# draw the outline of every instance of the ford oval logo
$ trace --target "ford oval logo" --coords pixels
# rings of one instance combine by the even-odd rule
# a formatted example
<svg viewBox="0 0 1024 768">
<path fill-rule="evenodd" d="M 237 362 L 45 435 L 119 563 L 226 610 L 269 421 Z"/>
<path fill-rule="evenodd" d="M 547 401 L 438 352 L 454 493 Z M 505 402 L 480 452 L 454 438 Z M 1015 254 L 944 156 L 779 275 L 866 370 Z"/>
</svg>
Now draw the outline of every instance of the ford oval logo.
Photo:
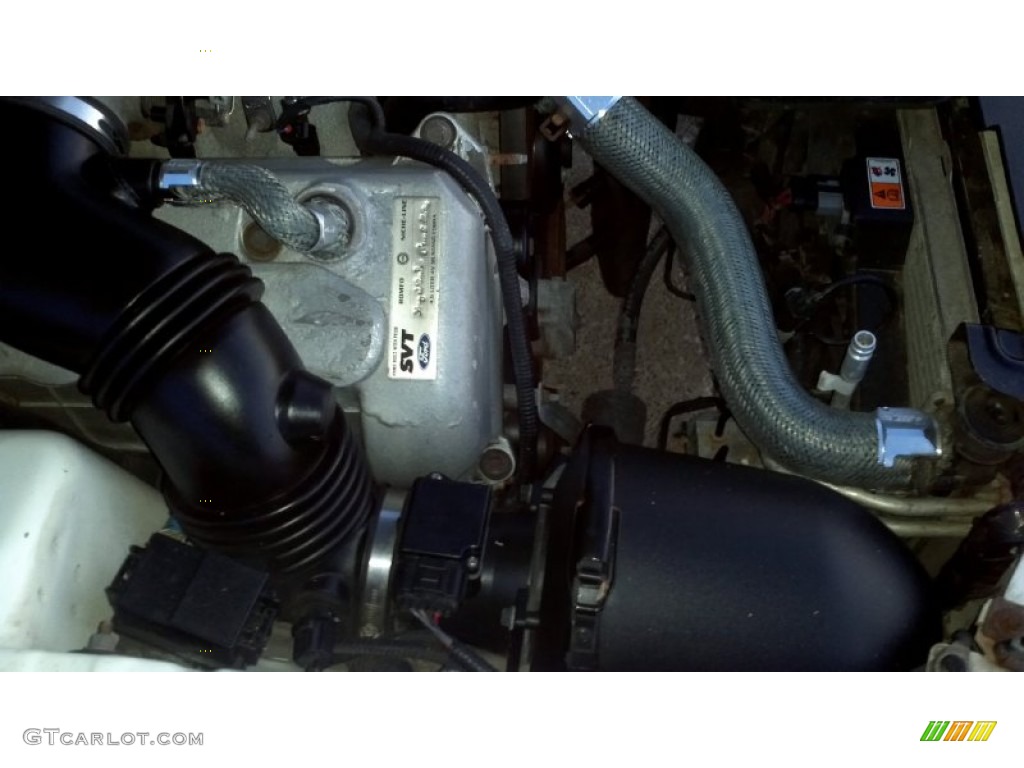
<svg viewBox="0 0 1024 768">
<path fill-rule="evenodd" d="M 423 334 L 420 338 L 418 344 L 418 362 L 421 369 L 426 369 L 429 365 L 431 353 L 431 341 L 429 335 Z"/>
</svg>

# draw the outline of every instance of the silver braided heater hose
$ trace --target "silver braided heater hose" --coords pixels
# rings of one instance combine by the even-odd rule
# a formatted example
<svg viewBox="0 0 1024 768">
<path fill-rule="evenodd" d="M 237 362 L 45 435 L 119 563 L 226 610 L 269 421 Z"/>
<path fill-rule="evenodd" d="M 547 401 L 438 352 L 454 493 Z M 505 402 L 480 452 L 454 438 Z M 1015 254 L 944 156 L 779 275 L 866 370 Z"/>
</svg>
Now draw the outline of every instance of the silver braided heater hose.
<svg viewBox="0 0 1024 768">
<path fill-rule="evenodd" d="M 288 247 L 301 252 L 310 252 L 320 241 L 320 223 L 312 211 L 297 201 L 275 175 L 266 169 L 251 165 L 231 163 L 204 162 L 199 166 L 198 184 L 192 191 L 207 194 L 214 198 L 225 198 L 240 204 L 269 235 Z"/>
<path fill-rule="evenodd" d="M 743 220 L 732 199 L 713 171 L 690 149 L 634 99 L 623 97 L 581 131 L 573 132 L 593 159 L 650 205 L 663 220 L 687 260 L 704 336 L 721 392 L 742 430 L 759 448 L 789 470 L 835 484 L 874 488 L 891 488 L 909 485 L 913 460 L 899 457 L 889 467 L 880 463 L 880 428 L 876 414 L 835 410 L 816 400 L 800 386 L 789 366 L 779 340 L 756 253 Z"/>
</svg>

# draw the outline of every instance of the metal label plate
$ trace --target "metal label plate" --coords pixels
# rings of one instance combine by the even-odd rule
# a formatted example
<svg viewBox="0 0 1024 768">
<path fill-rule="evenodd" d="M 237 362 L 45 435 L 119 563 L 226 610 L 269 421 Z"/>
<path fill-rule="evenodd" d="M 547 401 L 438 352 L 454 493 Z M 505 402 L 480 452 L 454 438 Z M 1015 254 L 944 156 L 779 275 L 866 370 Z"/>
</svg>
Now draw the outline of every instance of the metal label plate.
<svg viewBox="0 0 1024 768">
<path fill-rule="evenodd" d="M 392 242 L 392 271 L 390 305 L 390 355 L 388 363 L 388 375 L 390 379 L 434 380 L 437 376 L 439 296 L 440 204 L 439 198 L 419 197 L 397 197 L 394 202 Z"/>
</svg>

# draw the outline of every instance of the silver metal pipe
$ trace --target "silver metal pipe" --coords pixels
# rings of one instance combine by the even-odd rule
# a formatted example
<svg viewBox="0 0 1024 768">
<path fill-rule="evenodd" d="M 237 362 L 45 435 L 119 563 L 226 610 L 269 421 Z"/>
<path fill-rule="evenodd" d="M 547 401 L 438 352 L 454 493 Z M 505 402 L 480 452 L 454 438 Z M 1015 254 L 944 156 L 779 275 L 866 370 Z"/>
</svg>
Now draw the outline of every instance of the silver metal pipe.
<svg viewBox="0 0 1024 768">
<path fill-rule="evenodd" d="M 848 346 L 840 372 L 840 377 L 844 380 L 856 384 L 863 380 L 877 346 L 877 338 L 870 330 L 861 330 L 855 333 Z"/>
<path fill-rule="evenodd" d="M 866 374 L 877 345 L 877 339 L 871 331 L 861 330 L 855 333 L 848 346 L 838 376 L 824 371 L 819 381 L 819 390 L 832 391 L 831 406 L 835 408 L 848 409 L 853 395 Z"/>
<path fill-rule="evenodd" d="M 975 497 L 970 498 L 914 497 L 905 497 L 873 493 L 857 488 L 838 485 L 818 480 L 819 483 L 873 511 L 900 517 L 965 517 L 981 515 L 1002 501 L 997 498 Z"/>
<path fill-rule="evenodd" d="M 913 520 L 890 518 L 879 516 L 880 520 L 894 533 L 904 538 L 963 538 L 970 530 L 972 524 L 970 520 L 961 521 L 945 520 Z"/>
</svg>

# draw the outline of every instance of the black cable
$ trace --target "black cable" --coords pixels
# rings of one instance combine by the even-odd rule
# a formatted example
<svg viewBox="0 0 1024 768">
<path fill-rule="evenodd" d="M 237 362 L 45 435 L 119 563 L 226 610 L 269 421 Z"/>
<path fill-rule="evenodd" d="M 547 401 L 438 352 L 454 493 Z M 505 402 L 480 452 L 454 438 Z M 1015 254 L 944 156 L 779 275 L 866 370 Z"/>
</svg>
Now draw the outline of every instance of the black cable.
<svg viewBox="0 0 1024 768">
<path fill-rule="evenodd" d="M 671 294 L 687 301 L 696 302 L 696 295 L 677 287 L 674 282 L 672 275 L 674 262 L 674 257 L 676 250 L 674 243 L 670 246 L 665 258 L 663 279 L 666 288 Z"/>
<path fill-rule="evenodd" d="M 448 650 L 452 658 L 457 661 L 469 671 L 476 672 L 497 672 L 495 668 L 471 649 L 455 640 Z"/>
<path fill-rule="evenodd" d="M 334 649 L 332 665 L 342 664 L 355 657 L 363 656 L 394 659 L 410 659 L 443 666 L 450 666 L 454 663 L 464 671 L 466 665 L 452 653 L 442 647 L 395 640 L 370 640 L 345 641 L 337 644 Z"/>
<path fill-rule="evenodd" d="M 618 325 L 616 342 L 636 342 L 637 331 L 642 304 L 651 279 L 658 263 L 672 248 L 672 238 L 666 227 L 662 226 L 651 240 L 643 257 L 637 267 L 635 274 L 628 287 L 621 306 Z"/>
<path fill-rule="evenodd" d="M 381 635 L 375 638 L 355 638 L 341 641 L 334 645 L 331 665 L 342 664 L 355 657 L 374 657 L 387 659 L 414 660 L 436 665 L 456 671 L 473 671 L 472 662 L 467 662 L 463 654 L 457 653 L 443 645 L 438 646 L 437 637 L 429 628 L 402 630 Z"/>
<path fill-rule="evenodd" d="M 284 97 L 281 102 L 282 112 L 277 122 L 277 130 L 281 129 L 298 117 L 307 115 L 314 107 L 338 102 L 358 103 L 370 110 L 374 125 L 378 127 L 383 127 L 385 123 L 384 111 L 375 97 L 342 96 L 299 96 L 297 97 Z"/>
<path fill-rule="evenodd" d="M 478 672 L 496 672 L 497 670 L 471 648 L 461 643 L 434 623 L 426 612 L 420 609 L 414 609 L 409 612 L 417 619 L 432 636 L 445 647 L 452 658 L 464 666 L 467 671 Z"/>
<path fill-rule="evenodd" d="M 369 114 L 377 110 L 355 101 L 349 111 L 350 128 L 357 147 L 366 154 L 409 157 L 445 171 L 478 203 L 490 230 L 499 268 L 499 277 L 506 317 L 512 362 L 512 371 L 517 393 L 520 438 L 519 453 L 520 477 L 525 481 L 532 479 L 536 462 L 536 446 L 539 424 L 530 347 L 522 306 L 517 265 L 518 261 L 514 240 L 498 199 L 481 175 L 468 163 L 450 151 L 419 138 L 386 132 L 381 123 L 375 125 Z"/>
<path fill-rule="evenodd" d="M 688 300 L 695 300 L 693 294 L 677 289 L 672 280 L 672 257 L 675 250 L 675 244 L 667 228 L 662 226 L 651 239 L 628 287 L 620 309 L 613 354 L 613 380 L 617 389 L 631 391 L 636 369 L 636 344 L 640 315 L 645 295 L 658 264 L 663 256 L 665 260 L 664 282 L 669 292 L 678 297 Z"/>
<path fill-rule="evenodd" d="M 829 298 L 839 290 L 854 285 L 869 285 L 876 286 L 883 290 L 892 308 L 898 307 L 899 301 L 899 296 L 894 286 L 887 280 L 877 275 L 862 273 L 848 276 L 831 283 L 817 294 L 817 299 L 819 303 Z"/>
<path fill-rule="evenodd" d="M 667 228 L 663 226 L 652 238 L 645 251 L 628 286 L 620 308 L 613 352 L 613 381 L 616 389 L 626 392 L 632 391 L 636 370 L 636 343 L 642 304 L 651 279 L 660 259 L 672 248 L 672 240 Z"/>
<path fill-rule="evenodd" d="M 309 113 L 315 106 L 343 102 L 353 102 L 362 104 L 371 111 L 375 125 L 384 125 L 384 111 L 373 97 L 341 96 L 288 96 L 281 99 L 281 114 L 274 126 L 281 141 L 290 146 L 298 156 L 321 156 L 321 146 L 316 126 L 309 119 Z"/>
<path fill-rule="evenodd" d="M 501 97 L 488 96 L 408 96 L 394 98 L 388 101 L 398 101 L 412 106 L 422 113 L 436 112 L 465 113 L 499 111 L 519 109 L 535 105 L 543 97 L 535 96 Z"/>
<path fill-rule="evenodd" d="M 885 295 L 889 306 L 886 314 L 881 322 L 870 330 L 877 333 L 894 315 L 901 302 L 896 288 L 887 280 L 877 275 L 865 273 L 860 273 L 841 278 L 808 297 L 809 307 L 804 318 L 793 329 L 794 334 L 804 332 L 804 328 L 815 317 L 822 306 L 835 297 L 840 290 L 854 286 L 866 286 L 881 289 Z M 827 336 L 812 330 L 807 332 L 820 342 L 829 346 L 846 346 L 850 339 Z"/>
<path fill-rule="evenodd" d="M 539 101 L 542 97 L 514 97 L 470 96 L 451 97 L 439 96 L 399 96 L 395 97 L 379 97 L 387 119 L 387 124 L 392 132 L 405 134 L 409 133 L 428 115 L 435 112 L 458 113 L 473 113 L 512 110 L 530 108 Z"/>
<path fill-rule="evenodd" d="M 693 413 L 711 408 L 717 408 L 723 415 L 728 413 L 724 400 L 719 397 L 704 396 L 677 403 L 669 407 L 662 416 L 659 426 L 658 449 L 667 450 L 669 432 L 672 418 L 676 416 Z"/>
<path fill-rule="evenodd" d="M 924 96 L 812 96 L 801 97 L 785 96 L 779 97 L 751 96 L 739 98 L 746 104 L 753 107 L 760 106 L 778 108 L 799 108 L 803 109 L 823 107 L 847 107 L 888 109 L 892 110 L 932 108 L 937 107 L 948 101 L 950 97 Z"/>
</svg>

